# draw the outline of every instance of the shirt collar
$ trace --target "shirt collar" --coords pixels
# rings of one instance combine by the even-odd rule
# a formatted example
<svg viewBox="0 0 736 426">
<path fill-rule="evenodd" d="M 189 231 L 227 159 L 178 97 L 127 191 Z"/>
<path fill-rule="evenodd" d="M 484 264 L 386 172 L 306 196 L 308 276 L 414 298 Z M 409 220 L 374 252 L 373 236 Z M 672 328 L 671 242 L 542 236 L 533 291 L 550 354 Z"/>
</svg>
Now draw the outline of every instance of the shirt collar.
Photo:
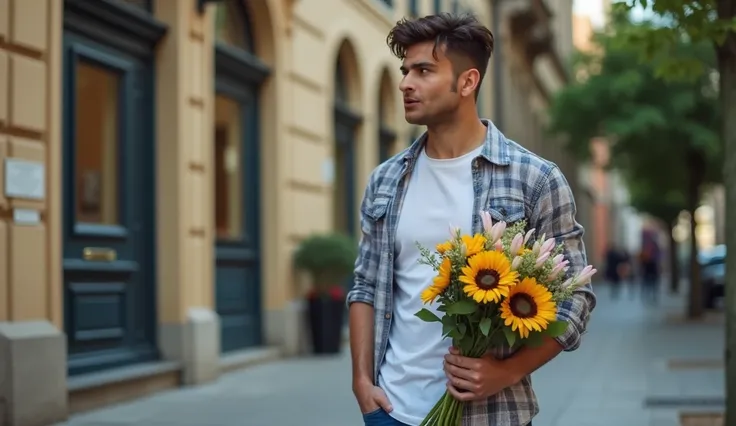
<svg viewBox="0 0 736 426">
<path fill-rule="evenodd" d="M 487 128 L 486 136 L 483 147 L 479 156 L 493 164 L 501 166 L 505 166 L 509 165 L 510 161 L 508 142 L 504 136 L 490 120 L 486 119 L 480 119 Z M 425 132 L 406 150 L 403 161 L 413 163 L 423 148 L 427 138 L 427 132 Z"/>
</svg>

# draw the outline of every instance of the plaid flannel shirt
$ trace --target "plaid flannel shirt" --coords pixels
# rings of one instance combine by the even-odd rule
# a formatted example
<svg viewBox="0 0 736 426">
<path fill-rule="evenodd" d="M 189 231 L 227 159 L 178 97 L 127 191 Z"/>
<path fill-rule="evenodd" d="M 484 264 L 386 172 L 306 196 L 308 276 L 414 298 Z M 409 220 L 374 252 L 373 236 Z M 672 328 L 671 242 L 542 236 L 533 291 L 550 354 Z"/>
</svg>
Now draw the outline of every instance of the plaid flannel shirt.
<svg viewBox="0 0 736 426">
<path fill-rule="evenodd" d="M 495 221 L 505 220 L 508 224 L 526 218 L 529 228 L 536 228 L 536 235 L 545 234 L 564 244 L 564 255 L 570 262 L 569 275 L 578 273 L 587 263 L 582 237 L 584 230 L 575 218 L 576 208 L 572 192 L 567 181 L 556 165 L 539 157 L 507 138 L 488 120 L 483 119 L 488 129 L 484 147 L 472 163 L 474 194 L 473 232 L 481 232 L 482 226 L 479 210 L 488 210 Z M 378 383 L 378 373 L 386 352 L 393 314 L 394 260 L 396 228 L 409 177 L 426 139 L 425 133 L 407 149 L 378 166 L 371 174 L 361 205 L 361 222 L 362 235 L 354 272 L 354 285 L 347 297 L 347 304 L 364 303 L 374 306 L 374 383 Z M 478 401 L 465 405 L 462 426 L 520 426 L 528 424 L 540 410 L 531 383 L 531 379 L 528 375 L 521 381 L 485 401 Z M 577 349 L 597 300 L 589 283 L 577 290 L 572 299 L 558 305 L 558 318 L 570 322 L 567 331 L 557 339 L 566 352 Z M 495 351 L 495 356 L 502 358 L 511 356 L 513 351 L 506 346 Z"/>
</svg>

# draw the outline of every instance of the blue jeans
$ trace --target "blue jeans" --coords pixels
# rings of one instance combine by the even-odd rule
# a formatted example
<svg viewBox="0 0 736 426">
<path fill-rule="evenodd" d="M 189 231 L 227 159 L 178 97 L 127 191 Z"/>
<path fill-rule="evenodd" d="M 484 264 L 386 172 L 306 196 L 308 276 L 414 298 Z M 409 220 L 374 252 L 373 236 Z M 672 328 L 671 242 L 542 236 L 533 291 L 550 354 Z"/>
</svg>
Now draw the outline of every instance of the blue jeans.
<svg viewBox="0 0 736 426">
<path fill-rule="evenodd" d="M 393 418 L 381 408 L 363 415 L 364 422 L 365 426 L 409 426 L 405 424 L 398 421 Z"/>
</svg>

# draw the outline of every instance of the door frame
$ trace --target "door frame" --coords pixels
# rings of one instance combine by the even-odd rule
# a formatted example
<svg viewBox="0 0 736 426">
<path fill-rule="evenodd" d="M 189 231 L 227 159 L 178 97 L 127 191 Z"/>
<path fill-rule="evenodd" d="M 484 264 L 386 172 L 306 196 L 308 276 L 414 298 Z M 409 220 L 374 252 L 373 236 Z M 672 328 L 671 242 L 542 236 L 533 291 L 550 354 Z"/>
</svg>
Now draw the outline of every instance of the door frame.
<svg viewBox="0 0 736 426">
<path fill-rule="evenodd" d="M 64 329 L 69 337 L 71 323 L 66 272 L 97 269 L 101 272 L 125 272 L 136 266 L 134 262 L 119 260 L 104 266 L 86 264 L 76 256 L 67 258 L 66 247 L 70 237 L 80 235 L 92 239 L 124 238 L 128 231 L 122 226 L 91 224 L 76 224 L 74 198 L 76 191 L 74 180 L 75 127 L 72 123 L 76 93 L 71 92 L 75 76 L 69 74 L 69 60 L 82 56 L 94 62 L 125 71 L 127 62 L 110 55 L 106 50 L 121 51 L 136 61 L 143 68 L 140 92 L 133 91 L 127 76 L 122 78 L 120 91 L 132 91 L 131 98 L 143 96 L 144 109 L 134 110 L 121 96 L 119 114 L 125 117 L 138 114 L 133 120 L 143 127 L 136 130 L 148 140 L 137 146 L 136 168 L 144 173 L 143 181 L 155 182 L 156 147 L 155 128 L 155 47 L 168 30 L 167 26 L 149 14 L 141 13 L 130 6 L 111 1 L 64 0 L 62 72 L 62 118 L 64 125 L 62 137 L 62 238 Z M 146 250 L 139 258 L 138 268 L 143 270 L 140 282 L 147 286 L 142 294 L 135 296 L 145 302 L 144 306 L 127 306 L 129 321 L 134 321 L 135 310 L 144 308 L 149 316 L 143 328 L 151 346 L 139 347 L 134 345 L 103 353 L 93 353 L 67 357 L 68 375 L 74 375 L 111 368 L 158 358 L 156 297 L 157 293 L 155 240 L 156 220 L 155 185 L 151 185 L 148 193 L 140 198 L 142 215 L 140 236 L 136 241 L 135 250 Z M 126 129 L 119 129 L 118 155 L 129 156 L 130 147 L 124 145 Z M 127 167 L 116 170 L 119 182 L 125 182 L 132 168 L 128 162 Z M 81 45 L 69 47 L 75 40 L 84 41 Z M 123 225 L 128 215 L 121 209 Z M 118 196 L 124 199 L 126 194 L 122 190 Z M 129 191 L 136 188 L 122 187 Z"/>
<path fill-rule="evenodd" d="M 352 237 L 355 237 L 357 230 L 357 223 L 356 186 L 357 178 L 356 145 L 357 137 L 356 133 L 363 118 L 348 106 L 339 101 L 335 101 L 334 108 L 334 122 L 335 142 L 336 146 L 347 145 L 346 167 L 349 171 L 348 179 L 345 197 L 345 203 L 344 210 L 347 215 L 347 234 Z"/>
<path fill-rule="evenodd" d="M 242 157 L 240 164 L 244 173 L 241 179 L 243 194 L 242 206 L 245 217 L 243 230 L 256 230 L 255 235 L 245 235 L 255 239 L 248 245 L 255 249 L 257 258 L 256 270 L 254 274 L 256 282 L 255 294 L 257 298 L 256 309 L 257 333 L 256 340 L 262 343 L 264 334 L 263 325 L 263 296 L 262 273 L 263 265 L 261 219 L 261 170 L 260 163 L 262 159 L 260 111 L 260 92 L 262 85 L 271 73 L 271 68 L 250 52 L 215 41 L 215 95 L 222 94 L 236 100 L 247 100 L 247 110 L 241 111 L 241 123 L 245 123 L 241 137 Z M 230 244 L 226 241 L 218 241 L 216 237 L 213 242 L 215 254 L 214 260 L 215 308 L 218 313 L 217 290 L 217 268 L 218 252 L 226 258 L 229 250 L 240 250 L 241 241 Z M 225 342 L 220 343 L 221 352 L 227 352 L 238 348 L 226 348 Z M 255 185 L 248 180 L 255 177 Z M 257 206 L 249 210 L 247 206 Z M 256 153 L 255 157 L 247 154 Z"/>
</svg>

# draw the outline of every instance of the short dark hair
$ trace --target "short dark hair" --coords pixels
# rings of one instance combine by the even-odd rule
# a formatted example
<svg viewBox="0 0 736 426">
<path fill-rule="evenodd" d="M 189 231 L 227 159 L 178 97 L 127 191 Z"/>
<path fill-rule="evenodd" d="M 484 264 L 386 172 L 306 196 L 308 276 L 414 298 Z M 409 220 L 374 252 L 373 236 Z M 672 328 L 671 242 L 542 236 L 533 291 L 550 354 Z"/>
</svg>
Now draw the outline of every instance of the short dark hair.
<svg viewBox="0 0 736 426">
<path fill-rule="evenodd" d="M 419 43 L 434 41 L 435 45 L 434 57 L 437 58 L 436 50 L 438 46 L 445 46 L 448 55 L 453 64 L 453 70 L 457 76 L 464 70 L 457 61 L 452 59 L 459 56 L 467 58 L 479 70 L 481 83 L 483 79 L 494 48 L 494 37 L 491 31 L 477 20 L 473 14 L 456 15 L 448 13 L 442 13 L 415 19 L 402 18 L 388 34 L 386 41 L 393 54 L 400 59 L 404 60 L 408 48 Z"/>
</svg>

